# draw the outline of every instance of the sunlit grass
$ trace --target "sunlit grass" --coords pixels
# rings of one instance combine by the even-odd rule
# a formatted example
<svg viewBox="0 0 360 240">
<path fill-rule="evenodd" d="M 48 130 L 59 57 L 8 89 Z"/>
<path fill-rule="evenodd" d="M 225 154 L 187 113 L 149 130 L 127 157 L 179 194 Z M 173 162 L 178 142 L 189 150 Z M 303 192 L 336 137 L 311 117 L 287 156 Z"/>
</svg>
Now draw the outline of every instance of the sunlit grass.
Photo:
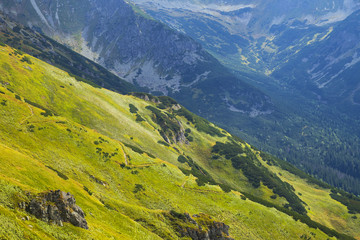
<svg viewBox="0 0 360 240">
<path fill-rule="evenodd" d="M 263 185 L 255 190 L 241 172 L 232 168 L 230 159 L 211 160 L 211 147 L 218 141 L 226 142 L 228 137 L 214 137 L 199 131 L 183 117 L 179 117 L 184 127 L 190 129 L 195 142 L 188 144 L 182 143 L 165 146 L 158 143 L 162 138 L 158 132 L 159 126 L 151 120 L 151 112 L 144 107 L 155 104 L 130 96 L 125 96 L 103 89 L 94 88 L 71 77 L 66 73 L 34 58 L 30 65 L 19 60 L 21 56 L 14 56 L 12 48 L 0 47 L 0 77 L 1 85 L 0 102 L 6 99 L 6 105 L 0 105 L 0 221 L 0 237 L 9 236 L 13 239 L 33 238 L 38 239 L 178 239 L 175 229 L 165 219 L 163 213 L 172 210 L 194 214 L 202 212 L 211 215 L 215 220 L 224 222 L 230 226 L 230 234 L 236 239 L 298 239 L 302 236 L 316 236 L 316 239 L 328 239 L 325 234 L 293 219 L 289 216 L 276 210 L 242 198 L 240 193 L 236 191 L 224 193 L 219 186 L 198 186 L 194 176 L 185 176 L 177 167 L 183 165 L 177 161 L 179 154 L 188 155 L 200 166 L 208 171 L 217 182 L 226 183 L 235 189 L 250 193 L 280 205 L 287 202 L 281 198 L 271 200 L 272 191 Z M 56 189 L 70 192 L 76 197 L 77 204 L 85 211 L 90 230 L 80 229 L 66 223 L 64 227 L 51 225 L 31 217 L 28 222 L 21 219 L 28 214 L 17 207 L 16 202 L 26 197 L 25 192 L 37 193 Z M 313 209 L 312 218 L 321 211 L 326 212 L 325 219 L 320 222 L 327 224 L 334 215 L 342 220 L 343 215 L 336 215 L 345 209 L 344 205 L 338 204 L 340 212 L 326 213 L 330 209 L 308 203 Z M 327 194 L 312 191 L 306 192 L 307 184 L 296 181 L 295 188 L 303 193 L 304 201 L 310 202 L 313 194 L 320 199 Z M 42 110 L 24 101 L 25 98 L 50 110 L 59 115 L 45 117 Z M 350 226 L 351 233 L 356 234 L 354 221 L 347 220 L 345 225 L 330 224 L 335 228 L 346 231 L 345 227 Z M 129 104 L 135 105 L 146 122 L 135 122 L 136 116 L 129 111 Z M 147 153 L 139 154 L 122 143 L 130 144 L 154 155 L 153 159 Z M 136 184 L 143 186 L 143 190 L 135 192 Z M 115 154 L 110 158 L 104 157 L 104 153 Z M 173 147 L 179 149 L 179 153 Z"/>
</svg>

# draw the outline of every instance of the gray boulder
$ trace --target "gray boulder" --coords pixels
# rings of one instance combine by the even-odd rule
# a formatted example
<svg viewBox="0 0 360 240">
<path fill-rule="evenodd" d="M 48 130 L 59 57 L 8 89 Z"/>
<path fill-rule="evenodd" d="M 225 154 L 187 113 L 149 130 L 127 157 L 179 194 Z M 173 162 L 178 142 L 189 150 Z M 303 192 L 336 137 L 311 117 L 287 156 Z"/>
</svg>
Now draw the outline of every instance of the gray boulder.
<svg viewBox="0 0 360 240">
<path fill-rule="evenodd" d="M 26 207 L 26 211 L 30 213 L 36 217 L 36 218 L 62 226 L 64 222 L 69 222 L 75 226 L 83 228 L 88 229 L 87 222 L 85 218 L 85 214 L 81 208 L 77 205 L 74 196 L 68 193 L 58 190 L 40 194 L 34 198 L 28 203 Z"/>
</svg>

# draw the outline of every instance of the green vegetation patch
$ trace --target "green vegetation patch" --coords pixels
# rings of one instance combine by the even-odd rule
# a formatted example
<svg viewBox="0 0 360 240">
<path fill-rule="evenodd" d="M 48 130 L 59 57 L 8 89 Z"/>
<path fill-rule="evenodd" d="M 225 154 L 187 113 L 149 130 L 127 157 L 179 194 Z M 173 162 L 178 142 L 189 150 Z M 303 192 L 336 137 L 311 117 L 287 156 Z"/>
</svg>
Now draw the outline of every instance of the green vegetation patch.
<svg viewBox="0 0 360 240">
<path fill-rule="evenodd" d="M 136 122 L 141 122 L 146 121 L 140 114 L 136 114 Z"/>
<path fill-rule="evenodd" d="M 57 173 L 58 176 L 65 180 L 68 180 L 69 179 L 66 175 L 59 171 L 55 169 L 50 166 L 45 166 L 48 168 L 53 171 Z"/>
<path fill-rule="evenodd" d="M 284 207 L 279 206 L 275 204 L 269 202 L 261 198 L 245 193 L 241 192 L 244 196 L 252 201 L 257 202 L 265 206 L 270 208 L 274 208 L 290 216 L 292 216 L 294 220 L 298 221 L 298 220 L 305 224 L 311 228 L 315 229 L 319 229 L 331 237 L 335 237 L 339 239 L 348 240 L 356 240 L 353 237 L 340 233 L 321 224 L 312 220 L 311 219 L 311 218 L 306 215 L 304 215 Z"/>
<path fill-rule="evenodd" d="M 133 150 L 133 151 L 138 153 L 141 154 L 145 153 L 145 151 L 144 151 L 138 147 L 136 146 L 131 145 L 126 143 L 123 143 L 125 146 Z"/>
<path fill-rule="evenodd" d="M 178 161 L 181 163 L 185 163 L 188 162 L 187 158 L 185 156 L 181 155 L 178 157 Z"/>
<path fill-rule="evenodd" d="M 136 193 L 145 191 L 145 187 L 141 184 L 135 184 L 135 186 L 133 192 Z"/>
<path fill-rule="evenodd" d="M 189 128 L 185 130 L 185 135 L 186 139 L 190 142 L 193 142 L 193 137 L 189 134 L 191 134 L 191 128 L 190 130 Z"/>
<path fill-rule="evenodd" d="M 177 135 L 180 131 L 181 129 L 179 124 L 177 120 L 174 116 L 170 114 L 166 114 L 156 108 L 151 106 L 147 106 L 146 109 L 150 110 L 153 113 L 152 120 L 156 123 L 161 127 L 160 134 L 164 139 L 165 140 L 169 139 L 168 140 L 172 141 L 173 137 Z"/>
<path fill-rule="evenodd" d="M 33 106 L 43 110 L 44 111 L 46 112 L 43 112 L 40 114 L 46 117 L 51 116 L 57 116 L 57 114 L 48 109 L 44 107 L 39 104 L 33 102 L 27 99 L 24 99 L 25 102 Z"/>
<path fill-rule="evenodd" d="M 267 153 L 261 151 L 260 155 L 263 160 L 267 162 L 268 165 L 273 166 L 271 165 L 277 166 L 303 179 L 306 179 L 307 182 L 311 184 L 315 184 L 321 187 L 330 189 L 332 187 L 326 183 L 323 182 L 309 175 L 295 167 L 289 163 L 285 161 L 275 157 Z"/>
<path fill-rule="evenodd" d="M 302 202 L 299 198 L 294 192 L 293 187 L 289 184 L 285 182 L 281 181 L 279 177 L 269 171 L 261 165 L 256 156 L 249 147 L 242 147 L 241 145 L 234 143 L 225 143 L 217 142 L 213 147 L 212 151 L 213 153 L 225 156 L 226 159 L 230 159 L 234 168 L 237 169 L 241 169 L 243 173 L 248 179 L 251 184 L 256 188 L 260 187 L 261 182 L 275 193 L 284 198 L 290 203 L 284 206 L 287 207 L 291 207 L 291 209 L 301 214 L 306 214 L 306 210 L 302 204 Z"/>
<path fill-rule="evenodd" d="M 146 101 L 155 102 L 153 103 L 158 103 L 160 102 L 158 98 L 158 97 L 152 95 L 147 93 L 139 92 L 133 92 L 129 94 L 131 95 L 144 100 Z"/>
<path fill-rule="evenodd" d="M 24 62 L 25 62 L 29 64 L 33 64 L 32 63 L 31 59 L 27 56 L 25 56 L 19 61 Z"/>
<path fill-rule="evenodd" d="M 143 154 L 145 153 L 150 157 L 155 159 L 156 157 L 152 154 L 145 151 L 136 146 L 130 145 L 132 144 L 123 143 L 125 146 L 131 149 L 135 152 L 140 153 L 138 154 Z"/>
<path fill-rule="evenodd" d="M 171 147 L 170 146 L 167 142 L 160 140 L 156 143 L 163 145 L 167 147 Z"/>
<path fill-rule="evenodd" d="M 191 169 L 192 170 L 188 170 L 180 167 L 179 169 L 186 175 L 188 176 L 191 174 L 197 178 L 196 181 L 199 186 L 203 186 L 207 183 L 211 185 L 218 185 L 217 183 L 207 171 L 199 166 L 198 164 L 193 161 L 191 157 L 187 156 L 187 157 L 180 155 L 178 159 L 179 162 L 188 163 L 188 164 Z"/>
<path fill-rule="evenodd" d="M 345 205 L 348 209 L 350 214 L 353 214 L 360 213 L 360 198 L 355 196 L 355 195 L 348 193 L 342 190 L 334 189 L 332 189 L 331 192 L 330 196 L 335 200 Z"/>
<path fill-rule="evenodd" d="M 178 102 L 170 97 L 166 96 L 159 96 L 158 99 L 162 102 L 159 104 L 162 104 L 162 106 L 166 106 L 164 107 L 169 108 L 173 106 L 173 105 L 177 105 L 178 103 Z"/>
<path fill-rule="evenodd" d="M 105 152 L 102 148 L 98 147 L 97 149 L 96 147 L 96 153 L 99 154 L 100 158 L 101 159 L 106 162 L 111 160 L 111 158 L 116 157 L 114 156 L 118 155 L 118 149 L 115 149 L 115 151 L 111 153 L 107 152 Z"/>
<path fill-rule="evenodd" d="M 210 122 L 192 113 L 183 107 L 181 109 L 173 111 L 177 114 L 177 115 L 185 117 L 187 120 L 195 125 L 195 127 L 198 131 L 206 133 L 212 136 L 224 137 L 225 135 L 218 129 L 212 126 Z"/>
<path fill-rule="evenodd" d="M 129 110 L 131 113 L 136 114 L 138 112 L 138 108 L 134 105 L 133 104 L 129 104 Z"/>
<path fill-rule="evenodd" d="M 84 186 L 83 188 L 87 193 L 88 191 L 88 193 L 91 197 L 93 194 L 93 193 L 88 187 Z"/>
</svg>

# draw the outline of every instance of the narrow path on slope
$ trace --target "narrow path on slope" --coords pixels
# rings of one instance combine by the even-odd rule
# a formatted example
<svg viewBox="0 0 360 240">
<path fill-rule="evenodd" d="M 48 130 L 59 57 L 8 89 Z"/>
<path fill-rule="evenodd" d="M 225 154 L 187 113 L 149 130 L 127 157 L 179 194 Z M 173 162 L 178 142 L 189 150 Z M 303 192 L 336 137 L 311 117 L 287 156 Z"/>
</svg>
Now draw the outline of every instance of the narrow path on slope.
<svg viewBox="0 0 360 240">
<path fill-rule="evenodd" d="M 128 167 L 129 163 L 128 160 L 127 155 L 124 148 L 122 144 L 119 145 L 121 146 L 123 153 L 126 167 L 127 165 Z"/>
<path fill-rule="evenodd" d="M 25 121 L 26 121 L 32 117 L 34 116 L 34 114 L 33 110 L 29 104 L 26 104 L 30 110 L 31 111 L 31 115 L 27 117 L 20 122 L 20 125 L 23 125 Z"/>
<path fill-rule="evenodd" d="M 185 184 L 186 184 L 190 177 L 191 176 L 187 176 L 185 179 L 185 180 L 181 186 L 181 188 L 184 188 Z"/>
</svg>

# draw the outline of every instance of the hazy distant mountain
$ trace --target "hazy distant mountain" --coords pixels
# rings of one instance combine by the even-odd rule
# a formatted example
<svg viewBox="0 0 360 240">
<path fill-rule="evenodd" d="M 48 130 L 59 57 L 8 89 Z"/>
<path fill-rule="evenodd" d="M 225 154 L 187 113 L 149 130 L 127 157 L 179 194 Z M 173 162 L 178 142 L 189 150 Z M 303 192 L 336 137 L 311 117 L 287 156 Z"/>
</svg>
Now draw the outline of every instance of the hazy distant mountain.
<svg viewBox="0 0 360 240">
<path fill-rule="evenodd" d="M 313 1 L 291 1 L 277 0 L 267 1 L 263 0 L 251 1 L 187 1 L 165 0 L 152 1 L 144 0 L 133 0 L 151 15 L 175 28 L 188 34 L 202 43 L 204 47 L 216 56 L 229 67 L 236 69 L 244 69 L 249 68 L 265 73 L 269 73 L 285 62 L 305 46 L 317 41 L 328 34 L 331 24 L 343 20 L 360 6 L 360 2 L 349 0 L 325 1 L 321 0 Z"/>
<path fill-rule="evenodd" d="M 64 2 L 58 1 L 33 0 L 29 1 L 8 1 L 3 6 L 3 10 L 14 18 L 31 27 L 42 31 L 49 36 L 69 46 L 78 52 L 105 67 L 115 74 L 138 86 L 143 87 L 154 93 L 170 95 L 174 97 L 196 112 L 204 114 L 219 110 L 231 112 L 233 110 L 254 115 L 269 113 L 272 109 L 270 99 L 261 92 L 243 82 L 235 77 L 213 57 L 204 50 L 201 45 L 187 36 L 172 29 L 148 16 L 135 7 L 121 0 L 91 0 L 69 1 Z"/>
<path fill-rule="evenodd" d="M 317 43 L 305 48 L 297 54 L 295 58 L 290 61 L 272 75 L 285 83 L 297 88 L 309 91 L 317 95 L 322 100 L 339 107 L 339 109 L 351 115 L 358 115 L 360 103 L 360 47 L 359 43 L 360 35 L 360 11 L 356 11 L 343 21 L 335 25 L 332 32 L 323 40 Z"/>
</svg>

